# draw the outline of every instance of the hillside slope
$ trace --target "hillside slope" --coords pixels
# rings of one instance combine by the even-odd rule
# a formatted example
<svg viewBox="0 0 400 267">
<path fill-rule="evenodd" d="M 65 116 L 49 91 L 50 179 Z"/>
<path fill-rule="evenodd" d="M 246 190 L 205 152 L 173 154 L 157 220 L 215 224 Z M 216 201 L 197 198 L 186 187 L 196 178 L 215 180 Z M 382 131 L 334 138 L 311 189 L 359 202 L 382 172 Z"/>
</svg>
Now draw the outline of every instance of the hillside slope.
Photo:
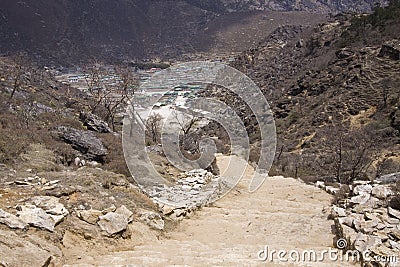
<svg viewBox="0 0 400 267">
<path fill-rule="evenodd" d="M 391 8 L 383 9 L 379 7 L 373 15 L 358 17 L 335 16 L 330 22 L 322 24 L 312 30 L 302 27 L 283 27 L 277 30 L 258 46 L 240 55 L 232 65 L 250 76 L 260 87 L 272 106 L 275 116 L 278 134 L 278 151 L 275 161 L 274 171 L 292 176 L 307 178 L 324 178 L 346 183 L 358 178 L 373 178 L 385 173 L 400 171 L 399 160 L 400 156 L 398 119 L 399 97 L 399 82 L 400 63 L 398 59 L 399 47 L 399 34 L 399 4 L 394 1 Z M 259 136 L 253 132 L 257 129 L 257 124 L 249 115 L 251 111 L 243 106 L 228 93 L 221 94 L 214 92 L 210 94 L 218 96 L 230 104 L 236 105 L 252 137 L 254 148 L 258 146 Z M 256 148 L 252 158 L 257 158 Z"/>
<path fill-rule="evenodd" d="M 30 1 L 22 1 L 0 0 L 0 32 L 2 39 L 0 46 L 0 53 L 12 53 L 17 51 L 26 50 L 47 64 L 55 63 L 68 64 L 75 64 L 82 60 L 96 59 L 101 60 L 119 60 L 137 58 L 141 59 L 160 56 L 167 60 L 185 53 L 200 51 L 207 51 L 215 46 L 216 35 L 206 29 L 216 29 L 223 31 L 227 28 L 220 24 L 240 25 L 242 20 L 252 15 L 246 14 L 230 16 L 226 13 L 234 14 L 253 10 L 305 11 L 317 13 L 334 13 L 355 10 L 365 12 L 371 11 L 372 0 L 358 1 L 357 8 L 349 4 L 352 1 L 332 1 L 325 5 L 322 1 L 279 2 L 269 1 L 200 1 L 196 0 L 162 1 L 145 1 L 141 0 L 117 1 L 100 1 L 86 0 L 77 2 L 61 0 L 50 1 L 46 0 Z M 291 14 L 285 14 L 276 19 L 277 24 L 286 24 L 283 19 L 290 21 Z M 253 23 L 247 28 L 257 28 L 259 24 Z M 250 46 L 240 46 L 243 51 Z M 275 28 L 268 28 L 266 34 Z"/>
</svg>

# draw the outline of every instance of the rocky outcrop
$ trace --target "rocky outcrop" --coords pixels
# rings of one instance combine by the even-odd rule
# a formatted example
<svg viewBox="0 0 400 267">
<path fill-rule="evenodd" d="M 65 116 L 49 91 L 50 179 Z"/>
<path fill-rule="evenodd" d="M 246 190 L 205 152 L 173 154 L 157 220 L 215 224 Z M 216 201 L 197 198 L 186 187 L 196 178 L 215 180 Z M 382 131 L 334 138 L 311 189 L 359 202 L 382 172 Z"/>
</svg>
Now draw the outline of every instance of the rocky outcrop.
<svg viewBox="0 0 400 267">
<path fill-rule="evenodd" d="M 101 140 L 92 133 L 88 131 L 79 130 L 69 127 L 61 126 L 57 128 L 56 133 L 60 139 L 71 145 L 75 149 L 82 153 L 86 159 L 98 161 L 103 161 L 103 157 L 107 154 L 107 150 L 104 146 Z"/>
<path fill-rule="evenodd" d="M 83 125 L 87 127 L 87 129 L 93 131 L 101 133 L 111 133 L 112 131 L 106 122 L 102 120 L 97 116 L 91 113 L 85 112 L 81 112 L 79 116 L 80 121 L 84 124 Z"/>
</svg>

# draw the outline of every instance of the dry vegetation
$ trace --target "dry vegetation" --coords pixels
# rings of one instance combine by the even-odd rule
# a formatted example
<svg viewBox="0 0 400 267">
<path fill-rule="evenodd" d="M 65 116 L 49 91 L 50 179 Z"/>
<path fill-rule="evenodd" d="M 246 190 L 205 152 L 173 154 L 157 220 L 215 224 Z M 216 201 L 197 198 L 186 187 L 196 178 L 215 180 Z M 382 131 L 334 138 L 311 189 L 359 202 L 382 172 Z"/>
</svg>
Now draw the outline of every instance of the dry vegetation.
<svg viewBox="0 0 400 267">
<path fill-rule="evenodd" d="M 71 165 L 79 153 L 69 145 L 61 141 L 53 132 L 57 126 L 66 126 L 81 130 L 86 130 L 79 120 L 79 112 L 89 107 L 97 106 L 95 112 L 112 123 L 114 129 L 119 126 L 115 121 L 115 116 L 132 92 L 133 77 L 127 75 L 123 68 L 118 69 L 122 81 L 115 90 L 123 93 L 117 97 L 111 94 L 98 92 L 101 101 L 94 103 L 93 99 L 74 89 L 58 83 L 53 78 L 49 72 L 36 66 L 24 54 L 13 57 L 4 57 L 0 58 L 1 73 L 0 78 L 0 163 L 17 166 L 21 159 L 21 155 L 27 151 L 31 144 L 41 144 L 55 153 L 56 161 L 66 166 Z M 123 157 L 121 137 L 111 133 L 109 134 L 96 134 L 103 142 L 109 152 L 104 161 L 103 168 L 130 176 Z"/>
</svg>

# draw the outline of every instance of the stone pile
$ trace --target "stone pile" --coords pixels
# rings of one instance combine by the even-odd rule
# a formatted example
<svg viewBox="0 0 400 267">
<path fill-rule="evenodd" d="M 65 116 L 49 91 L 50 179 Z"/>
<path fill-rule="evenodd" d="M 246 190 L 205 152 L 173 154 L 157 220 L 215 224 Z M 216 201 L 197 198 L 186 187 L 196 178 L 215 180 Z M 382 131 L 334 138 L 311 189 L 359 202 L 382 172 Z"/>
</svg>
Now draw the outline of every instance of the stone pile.
<svg viewBox="0 0 400 267">
<path fill-rule="evenodd" d="M 331 216 L 334 220 L 338 238 L 344 238 L 347 242 L 347 249 L 357 250 L 361 253 L 368 251 L 371 256 L 395 256 L 399 261 L 400 249 L 400 211 L 388 206 L 389 201 L 395 194 L 392 190 L 392 184 L 382 184 L 378 181 L 374 182 L 364 181 L 356 181 L 348 187 L 351 189 L 349 194 L 332 207 Z M 320 187 L 330 193 L 338 194 L 338 190 L 334 190 L 329 186 L 325 186 L 323 182 L 317 182 L 316 186 Z M 370 262 L 371 266 L 393 266 L 380 262 Z"/>
<path fill-rule="evenodd" d="M 106 236 L 112 237 L 117 235 L 122 234 L 128 229 L 128 225 L 135 220 L 140 221 L 146 224 L 151 228 L 157 230 L 164 230 L 164 221 L 160 214 L 148 210 L 142 209 L 138 209 L 133 212 L 123 205 L 118 208 L 114 206 L 109 207 L 105 210 L 101 211 L 93 209 L 85 210 L 76 210 L 78 218 L 92 225 L 97 225 L 102 231 Z"/>
<path fill-rule="evenodd" d="M 46 179 L 35 175 L 35 176 L 18 179 L 15 179 L 17 180 L 11 182 L 5 183 L 5 185 L 9 185 L 13 184 L 17 186 L 17 187 L 28 188 L 36 188 L 40 190 L 51 190 L 57 188 L 59 185 L 60 180 L 53 180 L 49 181 Z"/>
<path fill-rule="evenodd" d="M 69 213 L 63 204 L 59 203 L 59 199 L 54 197 L 48 196 L 38 196 L 34 197 L 24 204 L 16 207 L 17 211 L 17 216 L 7 212 L 0 210 L 0 223 L 4 224 L 13 229 L 25 229 L 31 226 L 46 230 L 53 232 L 56 225 L 62 221 Z"/>
<path fill-rule="evenodd" d="M 186 215 L 194 210 L 206 205 L 212 201 L 217 196 L 221 189 L 220 177 L 214 175 L 206 170 L 200 169 L 196 169 L 184 173 L 179 176 L 179 178 L 173 186 L 155 186 L 149 190 L 149 196 L 153 199 L 155 203 L 159 205 L 161 210 L 164 215 L 168 215 L 175 220 L 181 220 Z"/>
</svg>

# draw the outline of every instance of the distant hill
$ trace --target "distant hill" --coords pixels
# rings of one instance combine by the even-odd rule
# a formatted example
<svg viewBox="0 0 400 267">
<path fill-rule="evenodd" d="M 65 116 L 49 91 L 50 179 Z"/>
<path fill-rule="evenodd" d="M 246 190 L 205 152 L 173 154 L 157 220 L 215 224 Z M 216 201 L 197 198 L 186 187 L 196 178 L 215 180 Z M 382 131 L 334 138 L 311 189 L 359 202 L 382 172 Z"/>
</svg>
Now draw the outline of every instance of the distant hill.
<svg viewBox="0 0 400 267">
<path fill-rule="evenodd" d="M 287 11 L 306 11 L 318 13 L 327 13 L 350 12 L 369 12 L 376 3 L 383 5 L 388 1 L 381 1 L 365 0 L 361 1 L 345 0 L 330 0 L 326 1 L 316 0 L 303 0 L 299 1 L 289 0 L 280 1 L 274 0 L 187 0 L 190 4 L 209 10 L 216 10 L 220 12 L 237 12 L 253 10 L 264 10 Z"/>
<path fill-rule="evenodd" d="M 326 5 L 324 1 L 265 1 L 199 0 L 178 0 L 174 1 L 156 0 L 151 1 L 137 0 L 118 0 L 110 1 L 100 0 L 96 1 L 92 0 L 71 1 L 61 0 L 32 0 L 22 1 L 0 0 L 0 33 L 2 37 L 0 44 L 0 53 L 5 54 L 22 50 L 26 50 L 45 62 L 67 64 L 74 64 L 80 61 L 95 58 L 103 60 L 119 60 L 127 58 L 142 58 L 158 56 L 165 58 L 173 58 L 187 52 L 206 51 L 215 46 L 215 40 L 219 39 L 215 34 L 227 28 L 227 22 L 234 26 L 242 22 L 243 18 L 252 17 L 251 11 L 257 10 L 302 11 L 321 13 L 335 13 L 345 11 L 370 11 L 371 7 L 375 1 L 370 0 L 358 1 L 328 1 Z M 283 19 L 290 21 L 290 16 L 279 16 Z M 272 31 L 270 26 L 265 35 Z M 278 25 L 285 23 L 275 20 Z M 245 49 L 249 47 L 235 47 Z M 237 17 L 238 12 L 242 13 Z"/>
</svg>

